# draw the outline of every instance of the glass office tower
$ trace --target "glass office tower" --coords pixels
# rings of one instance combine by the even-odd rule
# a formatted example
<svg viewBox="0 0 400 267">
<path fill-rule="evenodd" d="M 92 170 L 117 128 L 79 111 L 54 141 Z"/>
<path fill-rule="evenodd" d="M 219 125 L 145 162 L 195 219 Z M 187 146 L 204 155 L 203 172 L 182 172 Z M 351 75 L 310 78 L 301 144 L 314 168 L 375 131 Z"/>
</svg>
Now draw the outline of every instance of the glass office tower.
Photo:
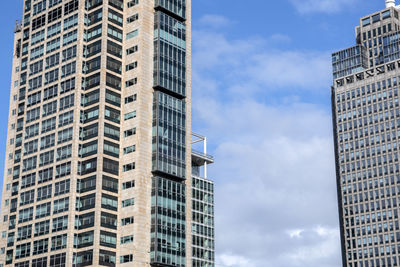
<svg viewBox="0 0 400 267">
<path fill-rule="evenodd" d="M 192 246 L 192 257 L 193 267 L 215 267 L 215 251 L 214 212 L 214 182 L 208 178 L 207 166 L 214 163 L 214 159 L 211 155 L 207 154 L 207 138 L 196 133 L 192 133 L 192 144 L 201 143 L 203 144 L 203 150 L 198 150 L 192 149 Z"/>
<path fill-rule="evenodd" d="M 399 223 L 400 189 L 399 157 L 400 145 L 400 109 L 399 105 L 400 67 L 400 32 L 399 7 L 395 6 L 394 1 L 386 1 L 386 8 L 360 19 L 360 25 L 355 28 L 356 42 L 353 47 L 332 54 L 333 73 L 332 100 L 336 166 L 343 266 L 359 267 L 400 266 L 400 228 Z"/>
<path fill-rule="evenodd" d="M 180 266 L 192 266 L 192 189 L 191 116 L 191 0 L 24 0 L 22 20 L 15 28 L 15 37 L 8 131 L 0 230 L 0 266 Z"/>
</svg>

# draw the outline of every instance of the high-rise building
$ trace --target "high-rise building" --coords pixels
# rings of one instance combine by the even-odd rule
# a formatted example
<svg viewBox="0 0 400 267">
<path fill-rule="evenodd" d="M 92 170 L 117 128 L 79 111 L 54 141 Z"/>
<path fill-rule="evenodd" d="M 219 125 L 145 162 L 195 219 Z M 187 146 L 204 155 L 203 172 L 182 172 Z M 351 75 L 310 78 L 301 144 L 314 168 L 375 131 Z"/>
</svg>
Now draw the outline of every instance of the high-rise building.
<svg viewBox="0 0 400 267">
<path fill-rule="evenodd" d="M 385 9 L 361 18 L 360 25 L 355 28 L 356 38 L 355 46 L 332 54 L 333 74 L 332 101 L 338 196 L 343 266 L 350 267 L 367 267 L 400 266 L 400 230 L 399 219 L 400 197 L 400 171 L 399 164 L 400 142 L 400 112 L 399 101 L 400 79 L 400 7 L 396 6 L 394 0 L 387 0 Z"/>
<path fill-rule="evenodd" d="M 15 28 L 15 37 L 10 105 L 0 229 L 0 266 L 58 266 L 131 266 L 135 267 L 152 266 L 213 266 L 213 231 L 212 194 L 212 183 L 192 174 L 191 125 L 191 0 L 24 0 L 22 20 Z M 211 158 L 204 153 L 203 158 L 203 163 L 211 163 Z M 199 258 L 202 263 L 192 263 Z"/>
<path fill-rule="evenodd" d="M 193 139 L 191 144 L 203 143 L 203 151 L 199 151 L 192 149 L 192 246 L 192 260 L 193 264 L 192 267 L 215 267 L 215 257 L 214 252 L 215 248 L 214 235 L 214 182 L 208 179 L 207 170 L 207 165 L 214 163 L 213 157 L 207 154 L 207 138 L 196 133 L 192 133 Z"/>
</svg>

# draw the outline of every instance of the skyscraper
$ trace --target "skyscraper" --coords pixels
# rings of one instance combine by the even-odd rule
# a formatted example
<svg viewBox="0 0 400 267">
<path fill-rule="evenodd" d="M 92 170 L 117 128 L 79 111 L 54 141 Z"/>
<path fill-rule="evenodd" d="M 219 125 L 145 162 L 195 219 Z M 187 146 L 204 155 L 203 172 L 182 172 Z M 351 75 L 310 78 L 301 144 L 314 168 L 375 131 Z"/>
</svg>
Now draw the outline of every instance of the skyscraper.
<svg viewBox="0 0 400 267">
<path fill-rule="evenodd" d="M 400 23 L 399 16 L 400 8 L 395 6 L 395 0 L 387 0 L 385 9 L 361 18 L 360 25 L 356 27 L 356 45 L 332 54 L 333 74 L 332 101 L 336 165 L 343 266 L 357 267 L 400 266 L 400 227 L 399 223 L 400 187 L 399 153 L 400 149 L 400 116 L 399 97 L 400 75 Z"/>
<path fill-rule="evenodd" d="M 193 264 L 195 258 L 209 259 L 193 251 L 193 238 L 211 236 L 213 242 L 213 232 L 191 229 L 199 223 L 198 218 L 207 218 L 205 225 L 213 226 L 213 216 L 195 216 L 191 201 L 205 195 L 192 189 L 198 183 L 192 179 L 191 119 L 191 0 L 24 0 L 22 22 L 16 25 L 5 170 L 0 229 L 0 266 L 180 266 L 213 266 L 213 257 L 204 264 Z M 213 243 L 199 242 L 195 246 L 213 254 Z M 210 162 L 210 156 L 202 155 L 203 163 Z"/>
</svg>

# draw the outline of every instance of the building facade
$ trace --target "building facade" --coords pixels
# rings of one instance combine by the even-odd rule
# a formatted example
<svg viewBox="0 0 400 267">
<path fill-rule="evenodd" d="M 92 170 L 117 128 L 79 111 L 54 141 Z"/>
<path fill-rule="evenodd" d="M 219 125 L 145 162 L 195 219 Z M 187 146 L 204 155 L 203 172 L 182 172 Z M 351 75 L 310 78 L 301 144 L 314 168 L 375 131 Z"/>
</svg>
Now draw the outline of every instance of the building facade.
<svg viewBox="0 0 400 267">
<path fill-rule="evenodd" d="M 10 107 L 0 229 L 0 266 L 141 266 L 192 266 L 195 257 L 202 258 L 193 251 L 192 218 L 192 191 L 192 186 L 197 183 L 192 181 L 191 119 L 191 0 L 24 0 L 22 22 L 16 26 L 15 36 Z M 194 266 L 212 266 L 209 261 Z"/>
<path fill-rule="evenodd" d="M 400 69 L 400 23 L 399 16 L 400 8 L 396 6 L 393 0 L 386 2 L 386 8 L 360 19 L 360 25 L 355 28 L 356 38 L 355 46 L 332 54 L 333 74 L 332 101 L 337 182 L 343 266 L 354 267 L 400 266 L 400 227 L 399 223 L 400 189 L 399 157 L 400 145 L 400 110 L 399 103 Z"/>
<path fill-rule="evenodd" d="M 192 133 L 193 139 L 191 144 L 203 143 L 203 148 L 201 152 L 192 148 L 192 264 L 193 267 L 215 267 L 215 251 L 214 214 L 214 182 L 208 178 L 207 167 L 210 164 L 214 163 L 213 157 L 207 154 L 207 138 L 196 133 Z"/>
</svg>

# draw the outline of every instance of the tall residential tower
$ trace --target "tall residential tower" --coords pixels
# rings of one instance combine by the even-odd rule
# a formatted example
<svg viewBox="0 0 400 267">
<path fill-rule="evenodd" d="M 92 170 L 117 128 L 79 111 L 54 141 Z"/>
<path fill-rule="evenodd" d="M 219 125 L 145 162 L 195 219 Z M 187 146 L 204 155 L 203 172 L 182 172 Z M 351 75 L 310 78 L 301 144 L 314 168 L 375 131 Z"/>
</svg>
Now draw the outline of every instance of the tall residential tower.
<svg viewBox="0 0 400 267">
<path fill-rule="evenodd" d="M 11 93 L 0 229 L 0 266 L 32 267 L 55 266 L 130 266 L 134 267 L 159 266 L 195 267 L 214 266 L 213 213 L 207 214 L 205 201 L 213 202 L 213 198 L 204 198 L 205 192 L 213 187 L 201 188 L 202 194 L 191 188 L 203 183 L 193 179 L 199 177 L 192 175 L 191 90 L 191 0 L 24 0 L 22 21 L 16 25 L 15 35 Z M 212 163 L 211 157 L 201 153 L 194 158 L 203 158 L 202 164 Z M 202 205 L 193 207 L 199 197 Z M 202 228 L 200 232 L 196 230 L 199 222 Z"/>
<path fill-rule="evenodd" d="M 386 0 L 386 8 L 360 19 L 360 25 L 355 28 L 356 40 L 355 46 L 332 54 L 333 74 L 332 101 L 336 165 L 343 266 L 350 267 L 379 267 L 400 266 L 400 230 L 399 219 L 400 197 L 400 171 L 399 164 L 400 142 L 400 109 L 399 105 L 400 75 L 400 8 L 395 5 L 395 0 Z"/>
</svg>

